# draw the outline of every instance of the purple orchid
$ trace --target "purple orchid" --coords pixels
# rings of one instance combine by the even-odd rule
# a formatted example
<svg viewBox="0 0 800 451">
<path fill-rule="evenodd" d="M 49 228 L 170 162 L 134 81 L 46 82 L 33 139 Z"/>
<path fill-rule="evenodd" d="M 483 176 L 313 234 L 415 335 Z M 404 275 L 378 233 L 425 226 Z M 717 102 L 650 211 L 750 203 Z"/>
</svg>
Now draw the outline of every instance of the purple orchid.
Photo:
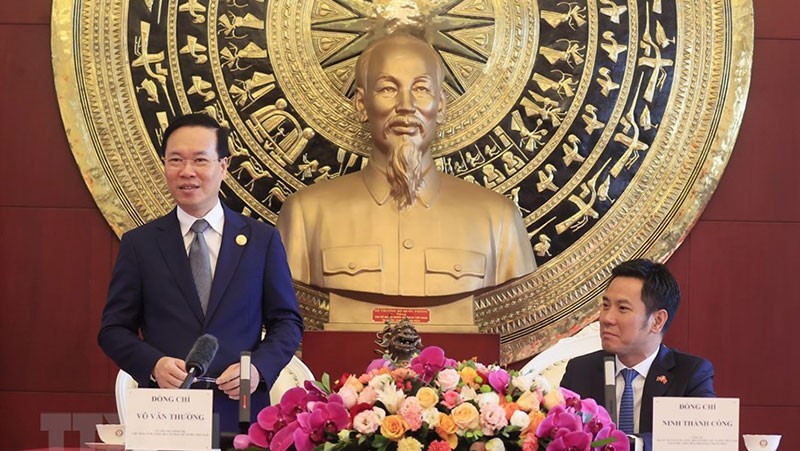
<svg viewBox="0 0 800 451">
<path fill-rule="evenodd" d="M 614 442 L 600 447 L 592 448 L 593 451 L 630 451 L 630 446 L 628 438 L 625 433 L 619 430 L 615 429 L 612 424 L 601 429 L 595 436 L 595 441 L 600 441 L 609 438 L 615 438 Z"/>
<path fill-rule="evenodd" d="M 583 426 L 580 418 L 573 413 L 569 411 L 562 405 L 557 405 L 550 411 L 548 415 L 537 428 L 536 435 L 541 438 L 547 439 L 550 438 L 555 439 L 555 437 L 564 433 L 573 432 L 582 432 Z"/>
<path fill-rule="evenodd" d="M 445 367 L 454 367 L 456 362 L 451 359 L 447 359 L 442 348 L 435 346 L 429 346 L 422 350 L 419 355 L 411 360 L 410 366 L 413 371 L 419 375 L 423 382 L 428 383 Z"/>
<path fill-rule="evenodd" d="M 546 451 L 590 451 L 591 436 L 583 431 L 569 432 L 562 430 L 547 446 Z"/>
<path fill-rule="evenodd" d="M 390 360 L 383 358 L 379 358 L 371 361 L 366 370 L 367 375 L 373 371 L 376 371 L 385 368 L 394 369 L 394 363 Z"/>
<path fill-rule="evenodd" d="M 326 442 L 327 434 L 336 434 L 343 429 L 347 427 L 350 421 L 349 415 L 346 408 L 340 403 L 333 402 L 329 403 L 318 402 L 314 404 L 310 412 L 305 412 L 298 415 L 297 422 L 299 426 L 293 433 L 293 443 L 297 451 L 313 451 L 316 445 Z"/>
<path fill-rule="evenodd" d="M 307 395 L 305 399 L 305 404 L 316 402 L 328 402 L 328 395 L 315 381 L 307 380 L 304 383 L 304 387 L 307 392 Z"/>
<path fill-rule="evenodd" d="M 564 399 L 573 398 L 577 398 L 579 401 L 581 398 L 579 394 L 568 389 L 561 387 L 559 387 L 559 389 L 562 393 Z"/>
<path fill-rule="evenodd" d="M 267 448 L 274 434 L 274 431 L 268 431 L 263 428 L 257 423 L 252 423 L 249 428 L 247 436 L 249 437 L 249 442 L 252 444 L 262 448 Z"/>
<path fill-rule="evenodd" d="M 275 433 L 269 443 L 269 451 L 285 451 L 291 447 L 294 443 L 294 433 L 299 428 L 299 424 L 297 421 L 293 421 L 287 425 L 287 426 Z"/>
<path fill-rule="evenodd" d="M 252 442 L 250 438 L 247 434 L 237 434 L 234 438 L 233 443 L 234 449 L 240 450 L 245 449 L 250 446 Z"/>
<path fill-rule="evenodd" d="M 579 411 L 583 415 L 584 426 L 583 430 L 590 433 L 594 436 L 602 429 L 609 425 L 613 425 L 610 416 L 606 410 L 606 409 L 598 405 L 594 399 L 581 399 Z"/>
<path fill-rule="evenodd" d="M 506 395 L 509 383 L 511 379 L 509 373 L 502 369 L 498 369 L 489 373 L 488 380 L 489 384 L 495 391 L 501 395 Z"/>
<path fill-rule="evenodd" d="M 268 406 L 258 413 L 257 418 L 257 424 L 261 430 L 265 431 L 267 443 L 270 440 L 272 435 L 277 431 L 285 427 L 290 422 L 294 420 L 287 420 L 284 416 L 280 405 L 276 405 L 274 406 Z"/>
<path fill-rule="evenodd" d="M 300 387 L 294 387 L 285 392 L 281 398 L 279 406 L 281 414 L 289 421 L 294 421 L 297 415 L 305 410 L 307 402 L 308 392 Z"/>
</svg>

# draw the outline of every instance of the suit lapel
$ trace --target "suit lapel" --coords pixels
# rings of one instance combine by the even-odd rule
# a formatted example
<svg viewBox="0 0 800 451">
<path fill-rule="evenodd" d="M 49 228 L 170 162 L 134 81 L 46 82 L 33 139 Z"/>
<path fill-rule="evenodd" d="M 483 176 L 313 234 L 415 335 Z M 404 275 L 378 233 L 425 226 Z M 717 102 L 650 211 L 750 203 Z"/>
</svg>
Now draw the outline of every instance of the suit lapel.
<svg viewBox="0 0 800 451">
<path fill-rule="evenodd" d="M 665 396 L 674 378 L 671 372 L 675 365 L 673 352 L 669 348 L 662 344 L 660 348 L 659 352 L 650 369 L 644 385 L 641 410 L 640 415 L 640 431 L 652 431 L 653 397 Z"/>
<path fill-rule="evenodd" d="M 596 402 L 606 408 L 605 389 L 605 383 L 604 360 L 606 356 L 612 356 L 614 355 L 604 351 L 598 354 L 599 364 L 592 366 L 594 373 L 591 378 L 593 386 L 591 392 L 597 394 L 594 398 Z M 616 402 L 615 398 L 614 402 Z"/>
<path fill-rule="evenodd" d="M 191 269 L 184 245 L 176 210 L 174 208 L 171 213 L 161 218 L 157 226 L 161 231 L 158 237 L 158 243 L 165 261 L 172 274 L 190 309 L 199 322 L 203 323 L 203 315 L 197 291 L 195 287 Z"/>
<path fill-rule="evenodd" d="M 222 237 L 222 241 L 213 278 L 207 313 L 204 318 L 206 326 L 218 307 L 227 288 L 232 278 L 235 273 L 241 256 L 246 245 L 246 241 L 250 239 L 249 230 L 245 222 L 240 216 L 223 206 L 225 216 L 225 220 Z M 238 236 L 242 236 L 246 239 L 244 244 L 240 244 L 236 242 Z"/>
</svg>

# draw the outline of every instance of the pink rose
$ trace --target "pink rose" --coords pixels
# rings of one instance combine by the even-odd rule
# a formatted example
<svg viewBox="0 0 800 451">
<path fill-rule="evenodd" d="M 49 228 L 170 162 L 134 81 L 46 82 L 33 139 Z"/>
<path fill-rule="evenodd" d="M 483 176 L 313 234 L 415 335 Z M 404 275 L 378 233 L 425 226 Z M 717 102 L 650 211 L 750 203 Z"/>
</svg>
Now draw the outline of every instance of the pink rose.
<svg viewBox="0 0 800 451">
<path fill-rule="evenodd" d="M 358 432 L 362 434 L 374 434 L 378 429 L 383 419 L 373 410 L 367 410 L 359 413 L 353 420 L 353 428 Z"/>
<path fill-rule="evenodd" d="M 505 410 L 498 405 L 487 404 L 480 409 L 480 422 L 483 433 L 488 436 L 494 435 L 494 432 L 500 430 L 509 424 L 505 414 Z"/>
<path fill-rule="evenodd" d="M 417 431 L 422 425 L 422 408 L 417 398 L 413 397 L 407 397 L 402 403 L 398 412 L 408 425 L 411 431 Z"/>
<path fill-rule="evenodd" d="M 353 386 L 344 386 L 337 392 L 342 398 L 344 406 L 348 409 L 350 409 L 357 404 L 359 396 Z"/>
<path fill-rule="evenodd" d="M 442 404 L 448 408 L 448 409 L 452 409 L 458 405 L 462 402 L 460 395 L 455 391 L 451 390 L 444 393 L 443 398 Z"/>
<path fill-rule="evenodd" d="M 358 397 L 357 402 L 360 403 L 366 403 L 372 405 L 374 405 L 378 398 L 378 392 L 371 387 L 365 387 L 361 392 Z"/>
</svg>

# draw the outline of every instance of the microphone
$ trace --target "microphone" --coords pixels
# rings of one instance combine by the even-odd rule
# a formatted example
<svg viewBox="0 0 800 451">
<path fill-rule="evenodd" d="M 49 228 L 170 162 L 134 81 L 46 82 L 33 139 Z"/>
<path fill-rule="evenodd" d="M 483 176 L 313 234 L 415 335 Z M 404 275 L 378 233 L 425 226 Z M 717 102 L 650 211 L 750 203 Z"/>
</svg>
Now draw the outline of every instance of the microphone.
<svg viewBox="0 0 800 451">
<path fill-rule="evenodd" d="M 605 400 L 605 406 L 611 419 L 618 424 L 616 394 L 616 372 L 615 357 L 608 355 L 604 357 Z"/>
<path fill-rule="evenodd" d="M 249 429 L 250 421 L 250 399 L 251 377 L 250 373 L 251 359 L 251 353 L 247 351 L 242 351 L 240 359 L 240 378 L 239 401 L 239 422 L 241 429 L 245 432 Z"/>
<path fill-rule="evenodd" d="M 198 338 L 189 352 L 185 360 L 188 375 L 180 386 L 181 389 L 189 388 L 195 378 L 205 374 L 218 349 L 218 343 L 217 338 L 209 334 L 205 334 Z"/>
</svg>

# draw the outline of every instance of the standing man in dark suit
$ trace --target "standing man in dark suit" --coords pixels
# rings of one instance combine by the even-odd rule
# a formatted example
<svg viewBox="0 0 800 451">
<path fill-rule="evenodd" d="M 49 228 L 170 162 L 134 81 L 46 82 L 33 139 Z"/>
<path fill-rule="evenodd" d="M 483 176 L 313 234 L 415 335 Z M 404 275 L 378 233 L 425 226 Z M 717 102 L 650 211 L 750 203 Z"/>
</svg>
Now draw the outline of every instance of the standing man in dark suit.
<svg viewBox="0 0 800 451">
<path fill-rule="evenodd" d="M 645 259 L 626 261 L 613 269 L 611 282 L 604 295 L 600 315 L 601 338 L 603 350 L 571 359 L 561 382 L 561 386 L 605 405 L 604 384 L 604 356 L 616 356 L 616 404 L 620 417 L 617 427 L 630 435 L 637 435 L 637 450 L 643 443 L 645 451 L 651 449 L 653 397 L 664 396 L 687 397 L 714 397 L 713 368 L 710 362 L 702 358 L 672 350 L 662 344 L 663 337 L 677 311 L 680 299 L 680 292 L 677 282 L 665 266 Z M 623 406 L 626 402 L 631 409 L 626 410 L 633 415 L 626 417 Z"/>
<path fill-rule="evenodd" d="M 99 344 L 118 366 L 133 376 L 142 387 L 177 388 L 187 376 L 184 359 L 198 337 L 207 333 L 218 338 L 219 349 L 206 374 L 217 379 L 205 387 L 214 389 L 214 411 L 220 414 L 221 431 L 238 432 L 239 361 L 242 350 L 252 352 L 250 368 L 253 418 L 269 401 L 269 388 L 298 347 L 303 327 L 283 245 L 277 232 L 270 226 L 234 212 L 221 204 L 218 194 L 228 166 L 228 131 L 206 114 L 190 114 L 175 119 L 164 133 L 162 155 L 168 187 L 178 207 L 168 214 L 124 234 L 113 273 L 98 339 Z M 267 329 L 262 340 L 262 326 Z"/>
</svg>

